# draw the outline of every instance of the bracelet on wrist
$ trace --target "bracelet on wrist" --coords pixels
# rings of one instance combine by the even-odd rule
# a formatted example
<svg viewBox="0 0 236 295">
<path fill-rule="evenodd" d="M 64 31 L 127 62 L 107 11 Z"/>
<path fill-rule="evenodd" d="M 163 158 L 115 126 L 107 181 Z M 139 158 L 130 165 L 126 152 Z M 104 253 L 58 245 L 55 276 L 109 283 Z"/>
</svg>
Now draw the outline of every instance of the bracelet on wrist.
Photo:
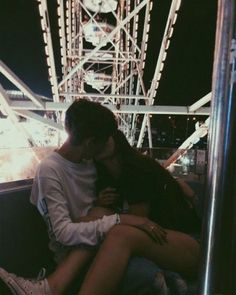
<svg viewBox="0 0 236 295">
<path fill-rule="evenodd" d="M 117 212 L 116 214 L 116 225 L 120 224 L 121 222 L 120 216 Z"/>
</svg>

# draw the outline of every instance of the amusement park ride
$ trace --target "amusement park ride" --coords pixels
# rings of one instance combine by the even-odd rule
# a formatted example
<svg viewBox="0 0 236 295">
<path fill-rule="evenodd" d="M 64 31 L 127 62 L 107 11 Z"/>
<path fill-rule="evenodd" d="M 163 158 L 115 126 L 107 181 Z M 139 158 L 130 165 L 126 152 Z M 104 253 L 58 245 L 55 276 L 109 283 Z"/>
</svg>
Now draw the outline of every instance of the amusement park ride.
<svg viewBox="0 0 236 295">
<path fill-rule="evenodd" d="M 61 80 L 57 77 L 54 45 L 51 31 L 47 0 L 37 0 L 38 4 L 43 37 L 45 46 L 46 60 L 52 93 L 52 100 L 36 94 L 1 61 L 0 66 L 1 74 L 17 87 L 20 91 L 9 91 L 0 86 L 0 108 L 1 114 L 0 123 L 1 135 L 5 132 L 3 126 L 4 119 L 10 122 L 25 141 L 27 147 L 36 147 L 60 144 L 65 135 L 63 126 L 64 114 L 69 105 L 76 99 L 84 98 L 101 103 L 111 109 L 117 116 L 119 127 L 125 134 L 133 146 L 142 147 L 145 134 L 147 133 L 149 146 L 152 149 L 152 140 L 150 114 L 182 114 L 209 115 L 209 107 L 202 107 L 211 100 L 211 93 L 207 94 L 191 106 L 158 106 L 155 98 L 164 68 L 171 39 L 181 6 L 181 0 L 172 0 L 154 73 L 149 89 L 145 89 L 144 74 L 148 46 L 150 22 L 152 14 L 152 0 L 57 0 L 58 34 L 60 42 L 61 64 Z M 175 161 L 201 138 L 207 134 L 209 118 L 202 125 L 198 124 L 195 132 L 183 143 L 178 151 L 169 159 L 168 166 Z M 38 129 L 38 136 L 32 131 Z"/>
</svg>

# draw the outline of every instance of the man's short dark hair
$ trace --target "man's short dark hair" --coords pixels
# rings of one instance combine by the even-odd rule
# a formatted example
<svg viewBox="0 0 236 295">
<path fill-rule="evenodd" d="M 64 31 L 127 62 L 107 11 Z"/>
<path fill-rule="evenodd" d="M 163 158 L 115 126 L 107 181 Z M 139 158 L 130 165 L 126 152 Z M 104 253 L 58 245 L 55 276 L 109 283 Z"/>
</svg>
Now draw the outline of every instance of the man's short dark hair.
<svg viewBox="0 0 236 295">
<path fill-rule="evenodd" d="M 70 136 L 71 143 L 75 145 L 79 144 L 85 139 L 90 137 L 94 137 L 96 141 L 105 142 L 118 128 L 116 119 L 113 113 L 107 108 L 103 106 L 99 103 L 93 102 L 83 99 L 79 99 L 74 101 L 71 105 L 66 112 L 65 122 L 65 126 Z"/>
</svg>

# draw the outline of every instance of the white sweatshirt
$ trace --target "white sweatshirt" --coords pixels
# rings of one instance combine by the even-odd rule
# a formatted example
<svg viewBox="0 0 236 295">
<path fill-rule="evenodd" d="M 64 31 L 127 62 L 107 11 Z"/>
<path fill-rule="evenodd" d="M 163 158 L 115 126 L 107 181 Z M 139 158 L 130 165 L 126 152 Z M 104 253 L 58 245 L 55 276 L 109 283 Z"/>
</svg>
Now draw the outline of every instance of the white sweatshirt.
<svg viewBox="0 0 236 295">
<path fill-rule="evenodd" d="M 54 152 L 40 162 L 33 184 L 31 195 L 31 202 L 36 206 L 43 217 L 47 225 L 50 239 L 50 247 L 52 251 L 56 252 L 60 251 L 60 247 L 67 246 L 75 246 L 80 244 L 97 245 L 112 226 L 116 224 L 116 214 L 104 217 L 95 221 L 75 223 L 76 219 L 82 216 L 86 216 L 88 212 L 93 206 L 96 196 L 95 184 L 96 178 L 96 170 L 93 162 L 83 162 L 78 164 L 71 162 L 61 156 L 56 152 Z"/>
</svg>

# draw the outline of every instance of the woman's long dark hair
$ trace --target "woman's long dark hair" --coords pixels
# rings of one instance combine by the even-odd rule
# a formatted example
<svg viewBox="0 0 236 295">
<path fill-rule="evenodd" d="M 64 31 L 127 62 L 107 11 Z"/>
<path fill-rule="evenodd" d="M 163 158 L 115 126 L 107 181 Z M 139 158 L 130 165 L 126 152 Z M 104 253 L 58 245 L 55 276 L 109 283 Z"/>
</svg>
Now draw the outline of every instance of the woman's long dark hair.
<svg viewBox="0 0 236 295">
<path fill-rule="evenodd" d="M 142 174 L 144 178 L 143 179 L 143 185 L 145 182 L 145 176 L 149 177 L 149 181 L 152 174 L 154 180 L 155 178 L 155 183 L 158 179 L 162 181 L 164 177 L 166 182 L 176 182 L 177 186 L 178 184 L 167 170 L 159 163 L 154 159 L 147 155 L 144 155 L 139 151 L 130 145 L 127 139 L 121 130 L 117 130 L 113 136 L 115 143 L 115 150 L 117 155 L 121 162 L 122 168 L 135 170 L 136 174 Z M 150 181 L 147 182 L 150 184 Z"/>
<path fill-rule="evenodd" d="M 150 201 L 151 208 L 150 215 L 152 219 L 157 221 L 163 226 L 168 228 L 180 230 L 186 232 L 198 231 L 200 226 L 199 220 L 197 216 L 189 206 L 186 200 L 186 197 L 180 185 L 172 175 L 154 159 L 146 155 L 144 155 L 130 145 L 124 134 L 118 129 L 113 136 L 115 143 L 115 148 L 116 154 L 121 164 L 121 168 L 131 185 L 136 189 L 133 191 Z"/>
</svg>

